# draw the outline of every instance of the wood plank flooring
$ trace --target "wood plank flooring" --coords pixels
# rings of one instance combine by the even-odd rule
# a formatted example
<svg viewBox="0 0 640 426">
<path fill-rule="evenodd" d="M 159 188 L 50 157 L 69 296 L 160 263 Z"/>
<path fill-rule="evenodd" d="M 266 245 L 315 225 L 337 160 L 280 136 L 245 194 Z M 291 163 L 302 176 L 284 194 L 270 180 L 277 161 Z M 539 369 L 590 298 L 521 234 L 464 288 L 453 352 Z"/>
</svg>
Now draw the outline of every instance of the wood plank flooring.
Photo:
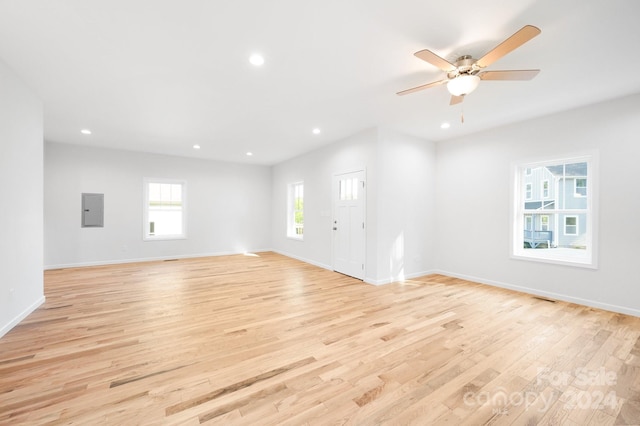
<svg viewBox="0 0 640 426">
<path fill-rule="evenodd" d="M 273 253 L 261 253 L 256 256 L 227 256 L 46 271 L 45 278 L 46 303 L 0 340 L 0 424 L 149 425 L 191 425 L 208 424 L 274 425 L 481 424 L 618 425 L 640 424 L 640 319 L 562 302 L 550 302 L 527 295 L 438 275 L 377 287 Z"/>
</svg>

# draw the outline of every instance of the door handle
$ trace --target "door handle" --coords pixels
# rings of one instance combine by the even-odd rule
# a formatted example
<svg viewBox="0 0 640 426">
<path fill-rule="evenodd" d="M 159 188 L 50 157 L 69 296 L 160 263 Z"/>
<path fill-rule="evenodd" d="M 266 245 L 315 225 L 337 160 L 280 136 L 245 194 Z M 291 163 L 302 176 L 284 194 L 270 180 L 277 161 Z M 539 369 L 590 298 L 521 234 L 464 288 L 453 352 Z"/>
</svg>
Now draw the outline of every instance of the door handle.
<svg viewBox="0 0 640 426">
<path fill-rule="evenodd" d="M 333 227 L 333 230 L 337 230 L 337 227 Z"/>
</svg>

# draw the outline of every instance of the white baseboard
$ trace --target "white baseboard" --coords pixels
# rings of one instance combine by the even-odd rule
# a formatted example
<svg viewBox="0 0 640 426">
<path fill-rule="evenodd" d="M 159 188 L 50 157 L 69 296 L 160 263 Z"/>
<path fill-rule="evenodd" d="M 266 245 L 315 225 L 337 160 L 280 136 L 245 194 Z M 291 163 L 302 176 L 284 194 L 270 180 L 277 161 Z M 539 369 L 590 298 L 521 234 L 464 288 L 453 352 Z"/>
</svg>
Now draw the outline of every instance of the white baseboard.
<svg viewBox="0 0 640 426">
<path fill-rule="evenodd" d="M 0 338 L 3 336 L 35 310 L 45 302 L 45 296 L 43 296 L 37 300 L 31 305 L 18 315 L 6 324 L 0 328 Z"/>
<path fill-rule="evenodd" d="M 292 258 L 321 268 L 329 270 L 333 270 L 332 266 L 321 263 L 308 259 L 288 253 L 283 251 L 277 250 L 274 249 L 273 252 L 280 254 L 284 256 Z"/>
<path fill-rule="evenodd" d="M 435 273 L 437 273 L 433 271 L 423 271 L 425 272 L 420 272 L 409 274 L 405 276 L 401 279 L 395 278 L 397 279 L 389 278 L 390 279 L 377 280 L 371 277 L 365 277 L 363 280 L 365 283 L 377 286 L 410 279 L 418 277 Z M 321 263 L 302 257 L 291 254 L 283 251 L 277 250 L 273 250 L 274 252 L 282 255 L 288 257 L 307 263 L 314 265 L 327 270 L 333 271 L 333 266 Z"/>
<path fill-rule="evenodd" d="M 428 275 L 438 273 L 438 272 L 432 270 L 430 271 L 425 271 L 417 272 L 405 275 L 401 277 L 391 277 L 379 280 L 371 278 L 364 278 L 366 283 L 378 286 L 379 285 L 384 285 L 396 282 L 401 282 Z"/>
<path fill-rule="evenodd" d="M 491 280 L 485 279 L 478 277 L 446 271 L 438 270 L 431 273 L 439 274 L 462 279 L 478 283 L 490 285 L 496 287 L 508 289 L 529 294 L 581 305 L 618 313 L 640 317 L 640 310 L 623 306 L 609 304 L 587 299 L 580 298 L 558 293 L 544 291 L 527 287 Z"/>
<path fill-rule="evenodd" d="M 195 254 L 175 255 L 155 257 L 139 258 L 123 259 L 99 261 L 83 262 L 77 263 L 63 264 L 45 265 L 44 270 L 62 269 L 69 268 L 121 264 L 144 262 L 159 261 L 175 259 L 181 259 L 207 257 L 211 257 L 233 255 L 248 253 L 258 253 L 272 251 L 271 249 L 259 249 L 257 250 L 253 250 L 241 252 L 220 252 Z"/>
</svg>

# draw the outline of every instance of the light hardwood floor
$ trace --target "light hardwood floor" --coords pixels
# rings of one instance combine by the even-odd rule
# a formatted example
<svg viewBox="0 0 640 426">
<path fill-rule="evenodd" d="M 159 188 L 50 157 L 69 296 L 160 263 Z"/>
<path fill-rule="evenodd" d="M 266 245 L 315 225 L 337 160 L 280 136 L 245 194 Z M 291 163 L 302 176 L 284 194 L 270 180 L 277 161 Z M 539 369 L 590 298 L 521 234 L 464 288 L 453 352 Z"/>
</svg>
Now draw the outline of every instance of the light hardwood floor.
<svg viewBox="0 0 640 426">
<path fill-rule="evenodd" d="M 46 303 L 0 340 L 0 424 L 114 424 L 236 424 L 259 425 L 286 424 L 394 424 L 529 424 L 604 425 L 640 423 L 640 319 L 572 304 L 546 301 L 527 295 L 438 275 L 377 287 L 273 253 L 261 253 L 257 256 L 229 256 L 46 271 L 45 278 Z"/>
</svg>

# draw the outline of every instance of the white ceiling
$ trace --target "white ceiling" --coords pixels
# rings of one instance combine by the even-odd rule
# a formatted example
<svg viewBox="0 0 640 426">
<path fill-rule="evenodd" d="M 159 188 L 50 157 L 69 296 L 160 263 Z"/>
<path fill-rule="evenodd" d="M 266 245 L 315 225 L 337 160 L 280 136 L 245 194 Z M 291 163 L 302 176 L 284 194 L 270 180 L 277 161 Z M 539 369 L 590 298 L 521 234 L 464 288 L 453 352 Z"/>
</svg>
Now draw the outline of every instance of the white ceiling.
<svg viewBox="0 0 640 426">
<path fill-rule="evenodd" d="M 0 0 L 0 57 L 44 100 L 45 140 L 259 164 L 274 164 L 377 125 L 435 141 L 443 140 L 521 120 L 640 91 L 640 24 L 640 0 L 485 0 L 481 1 L 363 0 Z M 399 98 L 395 92 L 442 78 L 443 72 L 412 55 L 425 47 L 453 62 L 462 53 L 480 57 L 527 23 L 539 27 L 543 33 L 490 66 L 488 70 L 541 68 L 541 72 L 533 81 L 515 82 L 484 81 L 464 102 L 464 125 L 460 122 L 462 106 L 449 106 L 449 96 L 444 85 Z M 259 51 L 267 61 L 259 69 L 248 63 L 248 56 Z M 84 127 L 94 131 L 90 137 L 79 133 Z M 446 120 L 452 124 L 447 131 L 439 127 Z M 323 131 L 319 136 L 311 133 L 316 126 Z M 203 146 L 198 152 L 192 148 L 195 143 Z"/>
</svg>

